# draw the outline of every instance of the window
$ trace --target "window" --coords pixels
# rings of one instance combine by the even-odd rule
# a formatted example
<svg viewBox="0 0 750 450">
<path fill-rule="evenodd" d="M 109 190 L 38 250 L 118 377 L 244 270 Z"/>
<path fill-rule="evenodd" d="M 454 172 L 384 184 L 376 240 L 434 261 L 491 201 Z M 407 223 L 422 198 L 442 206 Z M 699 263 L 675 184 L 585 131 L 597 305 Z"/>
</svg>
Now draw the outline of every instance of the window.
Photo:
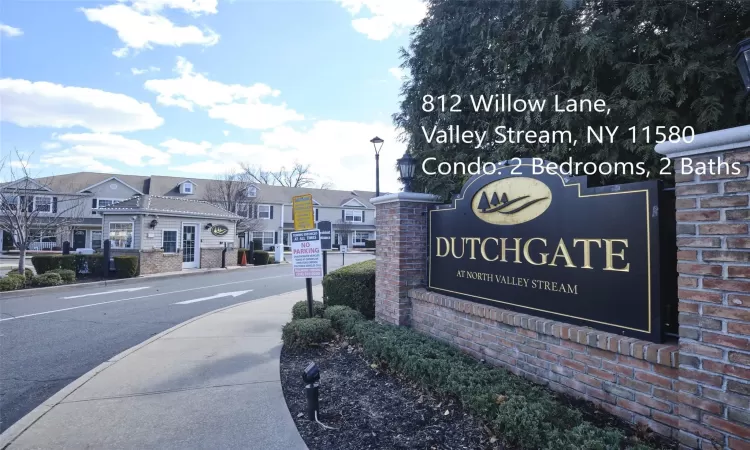
<svg viewBox="0 0 750 450">
<path fill-rule="evenodd" d="M 53 201 L 52 197 L 46 196 L 34 196 L 34 210 L 40 213 L 52 213 L 53 205 Z"/>
<path fill-rule="evenodd" d="M 109 238 L 111 242 L 111 248 L 132 248 L 133 238 L 133 223 L 119 222 L 114 222 L 109 224 Z"/>
<path fill-rule="evenodd" d="M 162 248 L 165 253 L 177 253 L 177 234 L 178 234 L 177 230 L 163 230 L 162 239 Z"/>
<path fill-rule="evenodd" d="M 370 239 L 370 233 L 368 232 L 359 231 L 355 231 L 354 238 L 354 244 L 365 244 L 365 241 Z"/>
<path fill-rule="evenodd" d="M 180 186 L 180 192 L 183 194 L 193 194 L 194 192 L 194 184 L 189 181 L 185 181 L 187 182 L 183 182 Z"/>
<path fill-rule="evenodd" d="M 92 231 L 91 234 L 91 247 L 96 250 L 102 248 L 102 231 Z"/>
<path fill-rule="evenodd" d="M 249 203 L 237 203 L 237 209 L 236 214 L 237 214 L 243 217 L 250 217 L 249 211 L 250 211 L 251 204 Z"/>
<path fill-rule="evenodd" d="M 247 197 L 253 198 L 257 196 L 257 190 L 256 186 L 249 186 L 247 189 Z"/>
<path fill-rule="evenodd" d="M 258 218 L 261 219 L 270 219 L 271 217 L 271 206 L 269 205 L 258 205 Z"/>
<path fill-rule="evenodd" d="M 362 212 L 364 211 L 358 210 L 345 210 L 345 221 L 350 222 L 361 222 L 363 221 L 362 216 Z"/>
<path fill-rule="evenodd" d="M 11 211 L 15 211 L 17 210 L 18 202 L 18 196 L 4 195 L 3 196 L 3 208 L 6 208 Z"/>
<path fill-rule="evenodd" d="M 94 199 L 92 203 L 92 207 L 95 208 L 102 208 L 111 206 L 121 201 L 120 199 Z M 96 215 L 97 213 L 96 211 L 92 211 L 92 214 Z"/>
<path fill-rule="evenodd" d="M 263 246 L 267 246 L 275 244 L 274 240 L 275 234 L 273 231 L 269 232 L 265 231 L 267 232 L 253 232 L 253 239 L 261 239 L 262 241 Z"/>
</svg>

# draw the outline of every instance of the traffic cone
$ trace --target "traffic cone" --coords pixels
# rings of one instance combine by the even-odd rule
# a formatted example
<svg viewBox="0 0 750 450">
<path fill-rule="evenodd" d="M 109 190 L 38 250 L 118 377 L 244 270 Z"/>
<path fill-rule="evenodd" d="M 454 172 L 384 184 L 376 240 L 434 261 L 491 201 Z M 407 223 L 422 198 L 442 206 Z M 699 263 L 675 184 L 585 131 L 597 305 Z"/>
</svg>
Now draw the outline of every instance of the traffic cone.
<svg viewBox="0 0 750 450">
<path fill-rule="evenodd" d="M 242 257 L 240 265 L 242 266 L 246 266 L 247 264 L 247 259 L 246 252 L 243 252 L 242 255 Z"/>
</svg>

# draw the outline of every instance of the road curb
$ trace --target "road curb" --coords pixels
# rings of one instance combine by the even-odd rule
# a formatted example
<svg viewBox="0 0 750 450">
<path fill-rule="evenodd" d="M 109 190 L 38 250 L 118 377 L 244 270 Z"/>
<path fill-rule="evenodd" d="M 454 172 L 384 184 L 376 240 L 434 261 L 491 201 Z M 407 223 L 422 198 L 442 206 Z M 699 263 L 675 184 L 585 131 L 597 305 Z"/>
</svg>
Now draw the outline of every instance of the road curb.
<svg viewBox="0 0 750 450">
<path fill-rule="evenodd" d="M 29 297 L 47 294 L 51 292 L 64 292 L 89 287 L 103 287 L 135 283 L 140 281 L 149 280 L 158 280 L 176 278 L 187 276 L 195 276 L 220 273 L 235 270 L 245 270 L 268 267 L 275 267 L 276 263 L 267 265 L 251 266 L 233 266 L 232 268 L 218 269 L 209 269 L 198 272 L 184 272 L 161 275 L 157 274 L 141 276 L 133 278 L 117 279 L 89 282 L 85 282 L 60 286 L 44 287 L 5 292 L 0 293 L 0 300 Z M 284 265 L 290 263 L 284 262 L 277 265 Z"/>
<path fill-rule="evenodd" d="M 157 334 L 139 344 L 127 349 L 92 369 L 63 388 L 12 425 L 0 435 L 0 450 L 4 450 L 9 446 L 21 435 L 42 417 L 94 377 L 131 354 L 145 347 L 155 341 L 191 323 L 214 314 L 244 305 L 248 303 L 255 302 L 280 296 L 291 295 L 299 292 L 304 299 L 306 289 L 287 292 L 258 299 L 250 300 L 214 310 L 195 317 Z"/>
</svg>

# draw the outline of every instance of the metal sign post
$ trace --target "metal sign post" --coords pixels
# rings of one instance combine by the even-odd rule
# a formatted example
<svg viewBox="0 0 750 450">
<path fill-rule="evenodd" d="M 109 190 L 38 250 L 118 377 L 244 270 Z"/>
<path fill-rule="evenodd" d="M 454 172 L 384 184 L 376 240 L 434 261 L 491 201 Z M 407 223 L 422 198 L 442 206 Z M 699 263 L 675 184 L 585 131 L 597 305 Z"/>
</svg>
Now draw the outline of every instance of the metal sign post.
<svg viewBox="0 0 750 450">
<path fill-rule="evenodd" d="M 332 248 L 331 236 L 332 232 L 332 225 L 330 221 L 318 221 L 318 229 L 320 230 L 321 240 L 321 248 L 323 252 L 323 275 L 325 276 L 327 273 L 327 251 L 331 250 Z"/>
<path fill-rule="evenodd" d="M 291 233 L 293 237 L 296 232 L 304 230 L 311 230 L 315 228 L 314 219 L 313 199 L 311 194 L 305 194 L 292 197 L 292 212 L 295 232 Z M 292 256 L 295 277 L 297 277 L 297 264 L 301 265 L 310 263 L 295 263 L 295 261 L 302 261 L 302 258 L 296 258 L 297 254 L 303 255 L 311 247 L 303 247 L 297 246 L 299 253 L 295 250 L 295 241 L 292 237 Z M 306 284 L 308 308 L 309 317 L 313 317 L 312 285 L 310 276 L 302 276 L 306 278 Z M 314 230 L 316 234 L 318 257 L 320 260 L 320 231 Z M 315 276 L 323 276 L 323 264 L 321 260 L 320 265 L 320 270 L 321 274 Z M 311 244 L 312 240 L 303 242 Z M 296 241 L 299 243 L 304 241 Z"/>
</svg>

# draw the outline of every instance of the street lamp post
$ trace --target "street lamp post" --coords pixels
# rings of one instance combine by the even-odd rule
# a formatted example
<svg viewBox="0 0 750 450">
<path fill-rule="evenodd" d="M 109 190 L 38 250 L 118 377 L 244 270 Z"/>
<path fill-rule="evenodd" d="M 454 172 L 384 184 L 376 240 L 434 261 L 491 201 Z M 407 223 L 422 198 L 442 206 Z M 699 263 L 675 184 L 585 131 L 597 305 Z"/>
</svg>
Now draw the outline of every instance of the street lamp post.
<svg viewBox="0 0 750 450">
<path fill-rule="evenodd" d="M 741 76 L 746 93 L 750 94 L 750 38 L 747 38 L 738 43 L 735 49 L 734 59 Z"/>
<path fill-rule="evenodd" d="M 411 186 L 416 166 L 416 160 L 411 156 L 407 150 L 402 158 L 398 159 L 397 162 L 400 174 L 400 178 L 404 185 L 404 192 L 411 192 Z"/>
<path fill-rule="evenodd" d="M 380 196 L 379 187 L 379 154 L 384 142 L 385 141 L 377 136 L 370 140 L 371 144 L 372 143 L 375 150 L 376 170 L 376 197 Z"/>
</svg>

